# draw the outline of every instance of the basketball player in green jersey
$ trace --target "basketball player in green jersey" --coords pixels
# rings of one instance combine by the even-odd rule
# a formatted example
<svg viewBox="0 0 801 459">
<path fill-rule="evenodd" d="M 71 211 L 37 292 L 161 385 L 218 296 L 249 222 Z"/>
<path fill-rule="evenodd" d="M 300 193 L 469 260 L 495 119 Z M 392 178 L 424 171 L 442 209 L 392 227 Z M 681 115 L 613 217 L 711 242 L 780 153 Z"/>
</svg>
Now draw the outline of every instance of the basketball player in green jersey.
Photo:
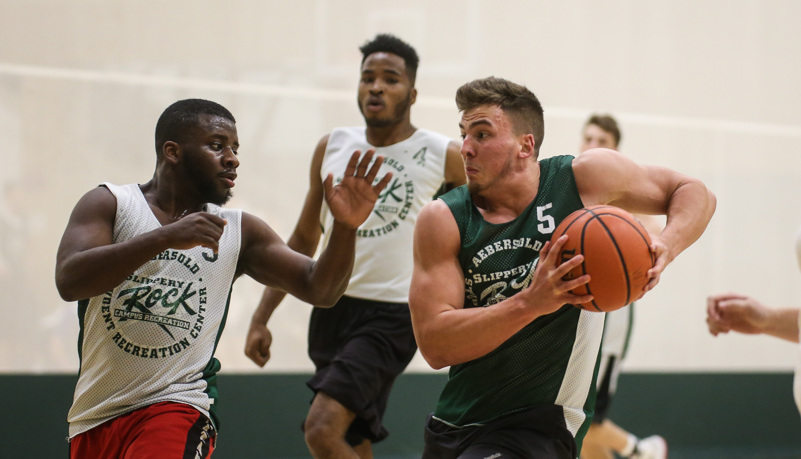
<svg viewBox="0 0 801 459">
<path fill-rule="evenodd" d="M 499 78 L 492 77 L 467 83 L 457 90 L 456 103 L 462 113 L 460 127 L 464 141 L 461 150 L 468 182 L 422 208 L 415 230 L 413 275 L 409 298 L 413 325 L 420 352 L 433 368 L 452 367 L 436 408 L 426 424 L 424 458 L 577 458 L 594 409 L 595 377 L 604 316 L 572 306 L 590 301 L 591 295 L 573 295 L 569 291 L 589 281 L 588 275 L 565 281 L 564 275 L 583 261 L 579 255 L 562 263 L 558 254 L 568 237 L 549 242 L 553 230 L 568 214 L 584 206 L 611 204 L 639 214 L 668 214 L 665 230 L 651 241 L 656 260 L 643 294 L 656 286 L 665 267 L 703 233 L 715 210 L 715 197 L 701 181 L 662 167 L 641 165 L 610 149 L 594 149 L 578 157 L 560 156 L 537 161 L 544 132 L 542 107 L 534 94 L 525 87 Z"/>
</svg>

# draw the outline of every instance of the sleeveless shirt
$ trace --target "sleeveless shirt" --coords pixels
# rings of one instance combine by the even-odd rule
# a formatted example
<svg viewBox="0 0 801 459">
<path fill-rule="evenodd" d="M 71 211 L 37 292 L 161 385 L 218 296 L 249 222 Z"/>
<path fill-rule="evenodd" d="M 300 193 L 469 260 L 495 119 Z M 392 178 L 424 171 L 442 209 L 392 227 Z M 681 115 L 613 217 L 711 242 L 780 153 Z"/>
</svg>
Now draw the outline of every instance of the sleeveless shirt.
<svg viewBox="0 0 801 459">
<path fill-rule="evenodd" d="M 80 372 L 68 418 L 70 438 L 115 417 L 155 403 L 169 401 L 189 404 L 217 423 L 213 404 L 217 396 L 216 377 L 221 365 L 213 356 L 225 323 L 241 242 L 241 211 L 208 204 L 207 210 L 227 220 L 216 256 L 210 249 L 199 247 L 187 250 L 168 249 L 146 262 L 111 291 L 79 302 L 78 312 L 80 325 L 79 342 Z M 118 200 L 113 232 L 113 243 L 119 243 L 161 227 L 137 184 L 119 185 L 104 183 Z"/>
<path fill-rule="evenodd" d="M 553 420 L 554 425 L 565 425 L 575 438 L 579 444 L 588 427 L 595 400 L 595 376 L 605 315 L 565 305 L 556 312 L 537 318 L 493 351 L 479 358 L 451 367 L 434 416 L 441 421 L 456 427 L 485 424 L 503 416 L 546 405 L 562 406 L 563 418 Z M 572 171 L 572 156 L 558 156 L 540 161 L 539 189 L 535 198 L 519 217 L 507 223 L 493 224 L 485 221 L 473 202 L 465 185 L 440 197 L 449 207 L 458 225 L 461 239 L 459 262 L 464 273 L 465 291 L 464 307 L 490 307 L 528 287 L 539 256 L 539 252 L 559 223 L 572 212 L 583 207 Z"/>
<path fill-rule="evenodd" d="M 392 179 L 380 195 L 370 216 L 358 229 L 353 272 L 345 295 L 362 299 L 400 303 L 407 303 L 413 262 L 412 247 L 414 226 L 419 212 L 423 205 L 430 201 L 443 183 L 446 153 L 450 138 L 424 129 L 418 129 L 407 139 L 387 147 L 374 147 L 366 141 L 366 127 L 346 127 L 334 129 L 330 134 L 321 169 L 321 180 L 333 173 L 335 184 L 342 180 L 347 163 L 355 150 L 365 151 L 372 148 L 385 159 L 375 181 L 379 181 L 388 171 L 393 173 Z M 334 219 L 324 201 L 321 216 L 325 245 L 327 245 Z"/>
</svg>

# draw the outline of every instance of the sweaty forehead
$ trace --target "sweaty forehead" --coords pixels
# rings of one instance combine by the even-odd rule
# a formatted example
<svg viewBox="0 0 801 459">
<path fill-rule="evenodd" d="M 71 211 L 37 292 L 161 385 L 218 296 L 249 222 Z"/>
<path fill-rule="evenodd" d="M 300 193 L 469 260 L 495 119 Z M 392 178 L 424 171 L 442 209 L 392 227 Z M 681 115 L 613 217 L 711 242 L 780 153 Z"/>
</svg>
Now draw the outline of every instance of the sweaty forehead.
<svg viewBox="0 0 801 459">
<path fill-rule="evenodd" d="M 236 127 L 234 122 L 226 118 L 221 116 L 213 115 L 206 114 L 199 117 L 199 123 L 200 127 L 206 130 L 231 130 L 236 131 Z"/>
</svg>

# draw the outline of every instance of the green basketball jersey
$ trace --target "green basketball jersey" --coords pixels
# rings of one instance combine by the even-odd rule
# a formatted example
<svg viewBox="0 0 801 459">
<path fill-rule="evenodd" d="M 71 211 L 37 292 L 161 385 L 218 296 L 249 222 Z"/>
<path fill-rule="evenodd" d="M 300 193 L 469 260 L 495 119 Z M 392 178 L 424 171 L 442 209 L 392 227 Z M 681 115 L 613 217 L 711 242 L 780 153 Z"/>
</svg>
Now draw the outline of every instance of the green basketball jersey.
<svg viewBox="0 0 801 459">
<path fill-rule="evenodd" d="M 452 366 L 434 415 L 438 419 L 454 426 L 483 424 L 503 416 L 540 406 L 555 405 L 561 406 L 564 416 L 552 421 L 565 426 L 576 438 L 579 445 L 588 426 L 594 405 L 595 393 L 594 377 L 603 327 L 603 314 L 586 311 L 566 304 L 556 312 L 536 319 L 493 351 L 475 360 Z M 495 224 L 485 222 L 464 185 L 440 197 L 449 207 L 458 225 L 461 241 L 459 261 L 464 273 L 465 289 L 464 308 L 489 307 L 521 291 L 529 285 L 542 247 L 550 238 L 557 225 L 572 212 L 583 207 L 572 171 L 572 156 L 559 156 L 540 161 L 540 181 L 537 196 L 519 217 L 507 223 Z"/>
</svg>

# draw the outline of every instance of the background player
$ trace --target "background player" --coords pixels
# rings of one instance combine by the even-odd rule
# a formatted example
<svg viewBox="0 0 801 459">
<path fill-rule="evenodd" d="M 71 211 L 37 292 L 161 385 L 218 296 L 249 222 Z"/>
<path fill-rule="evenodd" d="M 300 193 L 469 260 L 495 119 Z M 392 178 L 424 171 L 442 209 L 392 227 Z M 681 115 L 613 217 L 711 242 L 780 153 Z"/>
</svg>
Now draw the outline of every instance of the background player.
<svg viewBox="0 0 801 459">
<path fill-rule="evenodd" d="M 415 81 L 419 58 L 411 46 L 394 36 L 382 34 L 360 47 L 363 56 L 357 102 L 367 126 L 337 128 L 318 142 L 312 159 L 310 187 L 297 225 L 288 241 L 289 247 L 309 255 L 314 253 L 321 235 L 330 238 L 331 216 L 323 201 L 319 178 L 339 169 L 348 151 L 354 148 L 373 148 L 386 159 L 385 168 L 396 175 L 380 197 L 370 218 L 358 229 L 354 270 L 347 292 L 333 309 L 313 309 L 309 327 L 309 354 L 317 370 L 308 384 L 315 394 L 304 425 L 306 443 L 314 457 L 372 457 L 372 445 L 389 435 L 381 423 L 393 382 L 409 363 L 417 349 L 408 308 L 408 295 L 412 264 L 412 236 L 419 209 L 433 197 L 444 181 L 450 187 L 465 183 L 464 170 L 457 143 L 442 135 L 411 125 L 411 108 L 417 97 Z M 265 324 L 285 295 L 282 290 L 267 288 L 253 317 L 244 352 L 261 367 L 267 362 L 272 338 Z"/>
<path fill-rule="evenodd" d="M 632 331 L 635 305 L 631 305 L 606 314 L 601 351 L 601 358 L 597 381 L 597 397 L 592 423 L 584 439 L 582 459 L 613 459 L 613 452 L 625 458 L 662 459 L 667 458 L 667 443 L 663 437 L 655 435 L 640 439 L 618 426 L 606 416 L 617 387 L 617 382 L 628 347 Z M 592 114 L 583 127 L 580 153 L 593 148 L 604 148 L 619 150 L 621 131 L 615 118 L 605 114 Z M 660 234 L 662 227 L 653 216 L 638 215 L 636 216 L 651 234 Z"/>
</svg>

